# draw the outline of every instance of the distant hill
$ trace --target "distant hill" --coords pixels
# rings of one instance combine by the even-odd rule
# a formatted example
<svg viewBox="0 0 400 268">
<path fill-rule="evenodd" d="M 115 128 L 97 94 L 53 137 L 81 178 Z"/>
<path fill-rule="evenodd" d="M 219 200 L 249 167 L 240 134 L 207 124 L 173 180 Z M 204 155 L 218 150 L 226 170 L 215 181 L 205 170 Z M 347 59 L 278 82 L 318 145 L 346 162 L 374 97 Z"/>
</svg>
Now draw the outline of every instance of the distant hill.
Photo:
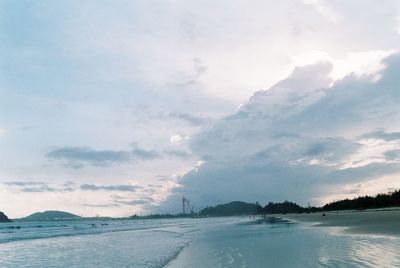
<svg viewBox="0 0 400 268">
<path fill-rule="evenodd" d="M 257 214 L 261 212 L 262 208 L 259 204 L 249 203 L 239 201 L 235 201 L 226 204 L 216 205 L 218 206 L 207 207 L 203 209 L 199 212 L 199 215 L 204 216 L 225 216 L 246 215 L 250 215 Z"/>
<path fill-rule="evenodd" d="M 276 203 L 270 202 L 264 207 L 263 212 L 267 214 L 288 213 L 299 213 L 304 212 L 305 208 L 302 207 L 295 203 L 287 201 L 286 201 L 282 203 Z"/>
<path fill-rule="evenodd" d="M 34 213 L 26 217 L 20 219 L 18 220 L 25 221 L 47 221 L 66 220 L 74 220 L 81 219 L 81 217 L 71 213 L 60 211 L 46 211 L 44 212 L 40 212 Z"/>
<path fill-rule="evenodd" d="M 11 220 L 2 212 L 0 212 L 0 222 L 11 222 Z"/>
<path fill-rule="evenodd" d="M 264 207 L 263 207 L 257 203 L 249 203 L 238 201 L 229 203 L 210 207 L 205 208 L 199 212 L 199 216 L 224 216 L 245 215 L 268 214 L 274 214 L 297 213 L 305 213 L 321 211 L 321 208 L 313 207 L 304 208 L 295 203 L 287 201 L 280 203 L 276 203 L 270 202 Z"/>
</svg>

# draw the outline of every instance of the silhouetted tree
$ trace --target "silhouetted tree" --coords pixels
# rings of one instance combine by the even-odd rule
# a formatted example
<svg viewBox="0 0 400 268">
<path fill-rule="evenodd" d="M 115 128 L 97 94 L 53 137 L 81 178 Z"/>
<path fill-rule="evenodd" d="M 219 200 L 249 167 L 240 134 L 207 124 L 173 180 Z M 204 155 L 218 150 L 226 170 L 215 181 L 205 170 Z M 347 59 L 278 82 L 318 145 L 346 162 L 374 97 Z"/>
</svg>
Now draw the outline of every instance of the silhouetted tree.
<svg viewBox="0 0 400 268">
<path fill-rule="evenodd" d="M 248 203 L 239 201 L 235 201 L 226 204 L 216 205 L 218 206 L 207 207 L 203 209 L 199 212 L 199 215 L 206 216 L 224 216 L 245 215 L 253 215 L 258 214 L 262 212 L 262 208 L 258 203 L 254 204 L 255 203 Z"/>
<path fill-rule="evenodd" d="M 380 208 L 385 207 L 400 206 L 400 191 L 396 189 L 396 191 L 385 194 L 379 194 L 374 197 L 369 196 L 365 196 L 359 197 L 352 199 L 346 199 L 329 203 L 322 207 L 325 210 L 334 210 L 357 209 Z"/>
</svg>

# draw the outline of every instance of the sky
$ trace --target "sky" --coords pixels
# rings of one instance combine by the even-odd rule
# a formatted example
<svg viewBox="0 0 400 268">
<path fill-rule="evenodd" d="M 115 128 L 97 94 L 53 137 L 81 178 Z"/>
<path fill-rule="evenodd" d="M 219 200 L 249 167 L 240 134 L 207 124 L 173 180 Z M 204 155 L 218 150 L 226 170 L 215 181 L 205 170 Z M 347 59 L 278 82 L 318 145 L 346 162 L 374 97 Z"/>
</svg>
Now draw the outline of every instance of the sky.
<svg viewBox="0 0 400 268">
<path fill-rule="evenodd" d="M 400 3 L 396 0 L 322 0 L 242 1 L 238 0 L 204 1 L 185 0 L 107 1 L 17 1 L 5 0 L 0 2 L 0 210 L 14 218 L 45 210 L 63 210 L 84 216 L 126 216 L 137 214 L 180 212 L 182 195 L 188 198 L 195 209 L 235 200 L 263 203 L 290 200 L 303 205 L 319 205 L 339 199 L 400 189 L 400 80 Z"/>
</svg>

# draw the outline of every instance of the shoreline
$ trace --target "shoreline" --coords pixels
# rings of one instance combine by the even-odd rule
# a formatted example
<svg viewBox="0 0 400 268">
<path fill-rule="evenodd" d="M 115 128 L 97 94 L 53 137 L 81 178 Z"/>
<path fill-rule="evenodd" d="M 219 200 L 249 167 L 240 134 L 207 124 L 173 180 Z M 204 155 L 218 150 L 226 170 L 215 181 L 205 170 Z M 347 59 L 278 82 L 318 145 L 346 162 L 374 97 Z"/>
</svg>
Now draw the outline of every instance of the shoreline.
<svg viewBox="0 0 400 268">
<path fill-rule="evenodd" d="M 307 223 L 314 223 L 312 227 L 340 227 L 345 228 L 344 232 L 354 234 L 381 235 L 386 235 L 398 237 L 400 238 L 400 208 L 396 207 L 397 208 L 392 208 L 372 209 L 356 211 L 355 210 L 349 211 L 339 211 L 321 212 L 306 214 L 279 214 L 279 217 L 285 218 L 292 221 Z M 324 212 L 326 216 L 322 216 Z"/>
</svg>

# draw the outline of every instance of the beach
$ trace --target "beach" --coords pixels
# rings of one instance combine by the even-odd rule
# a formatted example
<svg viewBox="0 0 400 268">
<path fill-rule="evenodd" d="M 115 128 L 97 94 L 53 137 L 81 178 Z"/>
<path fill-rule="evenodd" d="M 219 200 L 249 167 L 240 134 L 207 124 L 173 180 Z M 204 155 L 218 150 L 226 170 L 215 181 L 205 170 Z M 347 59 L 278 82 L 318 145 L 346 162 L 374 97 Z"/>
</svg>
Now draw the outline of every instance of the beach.
<svg viewBox="0 0 400 268">
<path fill-rule="evenodd" d="M 396 235 L 377 236 L 366 234 L 343 233 L 339 227 L 349 227 L 350 219 L 357 219 L 354 224 L 362 217 L 371 218 L 378 217 L 390 219 L 399 213 L 387 215 L 388 211 L 372 212 L 362 212 L 329 214 L 324 217 L 318 214 L 281 215 L 291 219 L 286 221 L 279 216 L 264 221 L 259 217 L 254 218 L 250 216 L 186 219 L 92 221 L 14 222 L 0 225 L 0 267 L 157 267 L 323 267 L 400 267 L 400 238 Z M 319 220 L 318 226 L 328 227 L 314 227 Z"/>
<path fill-rule="evenodd" d="M 376 209 L 362 210 L 340 211 L 324 212 L 325 216 L 321 216 L 324 213 L 294 214 L 279 215 L 281 217 L 298 222 L 309 223 L 316 227 L 344 227 L 343 231 L 349 233 L 358 234 L 381 235 L 400 236 L 400 208 L 394 208 Z"/>
</svg>

